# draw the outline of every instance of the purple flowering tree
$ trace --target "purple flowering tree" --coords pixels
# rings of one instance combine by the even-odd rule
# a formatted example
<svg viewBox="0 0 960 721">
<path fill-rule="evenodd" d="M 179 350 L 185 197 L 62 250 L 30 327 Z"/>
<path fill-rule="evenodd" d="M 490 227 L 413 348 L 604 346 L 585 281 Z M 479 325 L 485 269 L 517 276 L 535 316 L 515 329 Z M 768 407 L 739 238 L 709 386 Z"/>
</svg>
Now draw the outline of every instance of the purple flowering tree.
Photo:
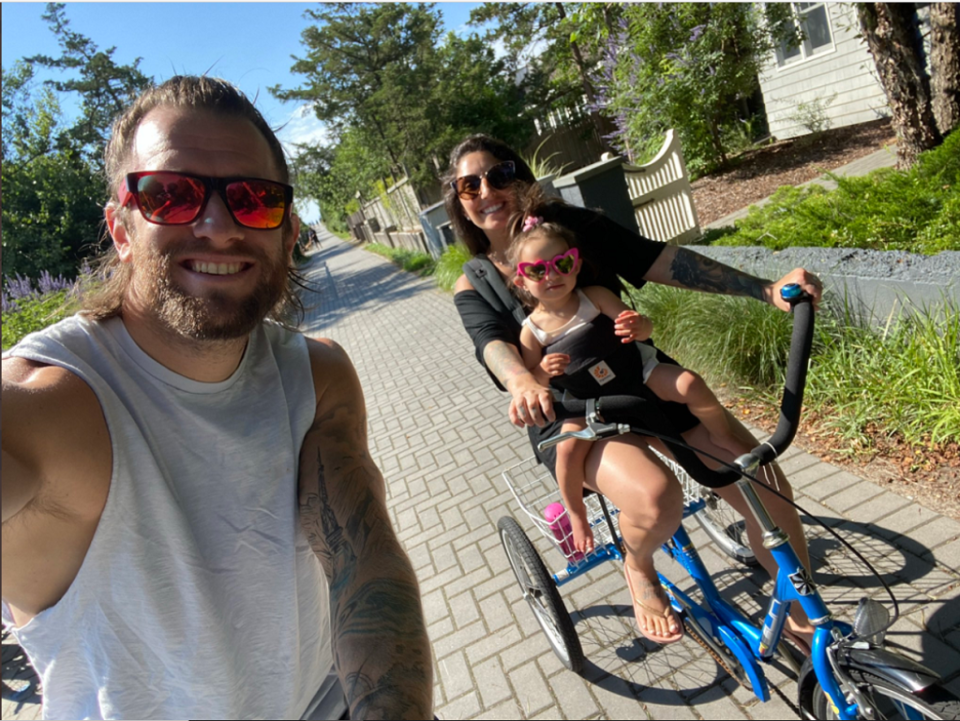
<svg viewBox="0 0 960 721">
<path fill-rule="evenodd" d="M 673 127 L 680 136 L 687 162 L 693 172 L 705 172 L 728 164 L 731 145 L 740 139 L 743 121 L 748 120 L 748 101 L 758 87 L 758 74 L 764 59 L 773 49 L 773 37 L 768 28 L 780 28 L 778 15 L 786 10 L 781 4 L 764 12 L 752 4 L 720 3 L 642 3 L 625 5 L 616 32 L 608 34 L 605 51 L 596 75 L 597 109 L 615 120 L 616 129 L 609 139 L 620 150 L 636 161 L 660 146 L 665 131 Z"/>
</svg>

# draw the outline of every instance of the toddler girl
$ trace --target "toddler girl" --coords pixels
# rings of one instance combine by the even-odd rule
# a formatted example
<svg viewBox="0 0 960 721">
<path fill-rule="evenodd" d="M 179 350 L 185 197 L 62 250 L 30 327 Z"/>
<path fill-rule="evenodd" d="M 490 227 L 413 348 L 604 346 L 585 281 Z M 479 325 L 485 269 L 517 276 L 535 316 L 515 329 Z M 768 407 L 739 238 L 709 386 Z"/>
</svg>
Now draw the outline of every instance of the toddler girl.
<svg viewBox="0 0 960 721">
<path fill-rule="evenodd" d="M 698 374 L 675 365 L 658 363 L 654 346 L 638 342 L 649 338 L 653 329 L 650 319 L 629 308 L 619 297 L 603 286 L 576 287 L 582 261 L 570 230 L 534 215 L 525 215 L 511 245 L 510 259 L 516 269 L 513 281 L 523 302 L 533 310 L 522 325 L 520 340 L 524 365 L 542 381 L 567 390 L 580 399 L 615 394 L 643 395 L 636 387 L 644 384 L 661 399 L 686 404 L 705 426 L 714 442 L 721 446 L 724 439 L 733 435 L 728 429 L 725 410 Z M 595 546 L 583 499 L 586 458 L 591 442 L 569 438 L 557 446 L 556 478 L 572 525 L 574 545 L 579 552 L 590 553 Z M 567 420 L 562 427 L 563 432 L 584 429 L 584 420 Z M 623 373 L 625 359 L 631 373 Z M 620 358 L 615 366 L 611 356 Z"/>
</svg>

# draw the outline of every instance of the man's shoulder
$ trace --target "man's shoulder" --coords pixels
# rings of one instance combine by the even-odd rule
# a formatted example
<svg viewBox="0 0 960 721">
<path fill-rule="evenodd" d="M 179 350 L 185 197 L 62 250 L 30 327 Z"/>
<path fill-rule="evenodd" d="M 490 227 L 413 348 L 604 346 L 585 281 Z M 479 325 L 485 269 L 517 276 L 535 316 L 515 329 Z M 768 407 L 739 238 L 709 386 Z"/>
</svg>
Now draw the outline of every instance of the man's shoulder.
<svg viewBox="0 0 960 721">
<path fill-rule="evenodd" d="M 3 434 L 3 449 L 22 459 L 41 477 L 64 477 L 80 473 L 77 463 L 78 458 L 84 468 L 103 458 L 109 467 L 109 435 L 99 400 L 87 382 L 66 368 L 19 357 L 3 358 L 2 369 L 3 412 L 6 421 Z"/>
<path fill-rule="evenodd" d="M 2 381 L 4 402 L 18 394 L 28 395 L 37 398 L 55 397 L 61 394 L 74 392 L 79 388 L 90 388 L 78 375 L 64 367 L 18 356 L 4 356 L 2 363 Z"/>
<path fill-rule="evenodd" d="M 318 401 L 327 391 L 343 387 L 344 382 L 356 377 L 356 372 L 348 354 L 344 348 L 336 342 L 328 338 L 306 338 L 307 348 Z"/>
</svg>

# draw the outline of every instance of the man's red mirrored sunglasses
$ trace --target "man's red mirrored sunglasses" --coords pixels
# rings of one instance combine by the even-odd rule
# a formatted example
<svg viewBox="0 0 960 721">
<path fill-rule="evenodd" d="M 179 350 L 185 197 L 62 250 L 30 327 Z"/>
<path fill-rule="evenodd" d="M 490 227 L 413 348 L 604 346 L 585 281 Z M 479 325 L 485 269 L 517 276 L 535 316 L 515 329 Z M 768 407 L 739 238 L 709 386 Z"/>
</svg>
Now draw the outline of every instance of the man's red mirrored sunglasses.
<svg viewBox="0 0 960 721">
<path fill-rule="evenodd" d="M 293 189 L 290 185 L 266 179 L 238 177 L 217 178 L 170 171 L 141 171 L 127 174 L 118 194 L 121 206 L 127 206 L 131 199 L 135 201 L 144 219 L 152 223 L 162 225 L 182 225 L 194 222 L 202 212 L 213 190 L 218 193 L 236 223 L 246 228 L 266 230 L 280 228 L 292 208 Z"/>
</svg>

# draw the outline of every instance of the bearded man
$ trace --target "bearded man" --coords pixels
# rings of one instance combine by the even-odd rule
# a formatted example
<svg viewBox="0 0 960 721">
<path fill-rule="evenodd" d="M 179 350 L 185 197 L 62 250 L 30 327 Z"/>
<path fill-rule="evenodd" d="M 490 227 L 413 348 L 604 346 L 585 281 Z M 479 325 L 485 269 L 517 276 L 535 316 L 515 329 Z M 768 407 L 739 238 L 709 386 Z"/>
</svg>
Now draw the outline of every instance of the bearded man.
<svg viewBox="0 0 960 721">
<path fill-rule="evenodd" d="M 292 253 L 299 229 L 282 146 L 255 107 L 230 83 L 207 77 L 176 77 L 144 93 L 115 123 L 105 157 L 110 193 L 104 214 L 112 245 L 80 313 L 25 339 L 3 357 L 2 520 L 2 614 L 43 679 L 45 718 L 342 718 L 348 704 L 351 718 L 432 718 L 432 664 L 415 574 L 388 521 L 383 478 L 367 452 L 365 403 L 355 370 L 343 350 L 330 340 L 307 340 L 286 323 L 298 302 L 291 288 Z"/>
</svg>

